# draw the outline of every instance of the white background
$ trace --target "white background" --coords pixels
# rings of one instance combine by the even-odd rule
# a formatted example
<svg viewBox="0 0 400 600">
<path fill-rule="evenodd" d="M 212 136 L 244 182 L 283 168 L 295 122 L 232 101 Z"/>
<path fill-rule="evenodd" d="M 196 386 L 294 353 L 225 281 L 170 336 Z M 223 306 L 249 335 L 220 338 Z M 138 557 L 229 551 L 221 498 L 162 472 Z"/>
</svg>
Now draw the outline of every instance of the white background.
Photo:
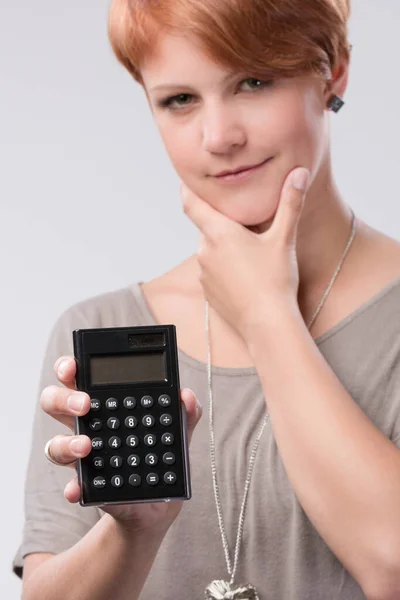
<svg viewBox="0 0 400 600">
<path fill-rule="evenodd" d="M 40 368 L 49 331 L 62 310 L 79 300 L 161 274 L 197 250 L 197 230 L 182 212 L 178 179 L 164 149 L 143 92 L 113 56 L 106 34 L 108 0 L 56 2 L 49 0 L 0 1 L 0 184 L 1 362 L 2 400 L 0 406 L 1 428 L 1 497 L 0 586 L 2 598 L 18 600 L 22 583 L 11 571 L 11 561 L 20 541 L 23 518 L 23 490 Z M 369 224 L 398 239 L 400 233 L 398 184 L 400 153 L 398 142 L 400 135 L 398 65 L 398 30 L 400 10 L 399 0 L 354 0 L 349 36 L 354 45 L 349 86 L 342 111 L 332 117 L 333 164 L 338 183 L 348 204 Z"/>
</svg>

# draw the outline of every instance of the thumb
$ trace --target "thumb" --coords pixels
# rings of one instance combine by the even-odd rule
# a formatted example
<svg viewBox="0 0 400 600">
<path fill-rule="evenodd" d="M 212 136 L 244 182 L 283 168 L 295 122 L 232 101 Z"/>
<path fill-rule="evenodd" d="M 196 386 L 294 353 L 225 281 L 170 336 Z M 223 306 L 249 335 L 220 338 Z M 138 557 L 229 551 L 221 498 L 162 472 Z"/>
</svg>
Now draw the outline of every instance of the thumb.
<svg viewBox="0 0 400 600">
<path fill-rule="evenodd" d="M 193 433 L 193 432 L 202 415 L 202 408 L 195 395 L 193 391 L 189 388 L 182 388 L 181 391 L 181 397 L 183 404 L 183 408 L 186 412 L 187 429 L 188 433 L 188 439 L 190 445 Z"/>
<path fill-rule="evenodd" d="M 269 231 L 275 235 L 288 245 L 295 243 L 297 234 L 297 229 L 304 203 L 304 201 L 310 182 L 310 173 L 308 169 L 301 167 L 290 172 L 285 181 L 282 189 L 281 196 L 277 211 L 272 225 Z"/>
</svg>

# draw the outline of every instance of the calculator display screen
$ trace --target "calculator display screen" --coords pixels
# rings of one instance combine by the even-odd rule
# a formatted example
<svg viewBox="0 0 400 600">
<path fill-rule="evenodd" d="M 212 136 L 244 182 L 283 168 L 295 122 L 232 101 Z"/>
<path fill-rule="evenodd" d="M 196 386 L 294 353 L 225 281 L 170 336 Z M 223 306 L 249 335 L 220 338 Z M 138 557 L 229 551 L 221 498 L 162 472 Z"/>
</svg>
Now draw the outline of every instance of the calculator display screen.
<svg viewBox="0 0 400 600">
<path fill-rule="evenodd" d="M 91 385 L 112 384 L 123 384 L 162 381 L 167 381 L 165 351 L 142 353 L 135 353 L 119 355 L 106 355 L 90 356 Z"/>
</svg>

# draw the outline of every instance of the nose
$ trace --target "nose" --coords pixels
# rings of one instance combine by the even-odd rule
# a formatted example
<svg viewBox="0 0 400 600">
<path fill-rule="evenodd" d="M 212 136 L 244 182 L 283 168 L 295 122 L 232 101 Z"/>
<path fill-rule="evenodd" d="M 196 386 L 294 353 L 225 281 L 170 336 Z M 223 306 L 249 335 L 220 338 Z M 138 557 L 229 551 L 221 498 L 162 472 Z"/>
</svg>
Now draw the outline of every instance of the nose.
<svg viewBox="0 0 400 600">
<path fill-rule="evenodd" d="M 228 153 L 235 146 L 242 146 L 245 142 L 246 137 L 244 126 L 240 121 L 240 117 L 238 113 L 225 105 L 219 104 L 208 108 L 204 111 L 203 124 L 203 148 L 210 153 L 224 154 Z"/>
</svg>

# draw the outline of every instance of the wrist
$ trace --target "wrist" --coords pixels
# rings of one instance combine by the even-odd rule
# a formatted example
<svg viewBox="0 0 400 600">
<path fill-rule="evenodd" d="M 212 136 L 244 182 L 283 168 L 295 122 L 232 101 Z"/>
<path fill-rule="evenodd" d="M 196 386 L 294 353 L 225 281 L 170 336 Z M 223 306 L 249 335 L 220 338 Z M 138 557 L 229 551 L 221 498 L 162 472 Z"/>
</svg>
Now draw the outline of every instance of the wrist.
<svg viewBox="0 0 400 600">
<path fill-rule="evenodd" d="M 108 526 L 112 528 L 123 539 L 129 544 L 135 544 L 144 542 L 149 543 L 153 542 L 157 545 L 160 545 L 172 523 L 164 521 L 161 523 L 145 526 L 140 525 L 136 520 L 126 520 L 117 518 L 108 513 L 105 512 L 103 518 Z"/>
<path fill-rule="evenodd" d="M 249 313 L 244 329 L 245 331 L 244 336 L 250 351 L 260 342 L 274 344 L 277 338 L 279 339 L 290 329 L 299 324 L 304 325 L 304 321 L 299 308 L 297 301 L 291 302 L 287 300 L 284 301 L 266 302 Z"/>
</svg>

